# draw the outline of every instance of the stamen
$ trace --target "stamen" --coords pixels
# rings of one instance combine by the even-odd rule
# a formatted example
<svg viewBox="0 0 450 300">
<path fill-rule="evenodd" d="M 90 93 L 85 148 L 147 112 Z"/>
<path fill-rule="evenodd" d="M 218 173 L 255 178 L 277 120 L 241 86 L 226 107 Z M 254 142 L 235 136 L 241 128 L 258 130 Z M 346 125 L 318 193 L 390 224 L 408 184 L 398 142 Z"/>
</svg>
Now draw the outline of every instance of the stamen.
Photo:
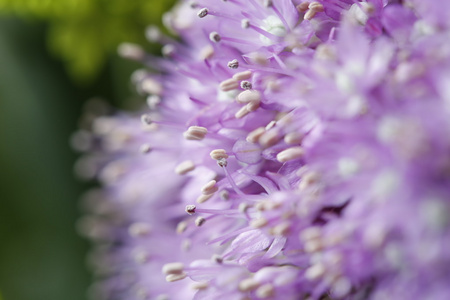
<svg viewBox="0 0 450 300">
<path fill-rule="evenodd" d="M 150 260 L 150 256 L 148 252 L 146 250 L 142 249 L 138 249 L 133 252 L 133 257 L 136 262 L 140 264 L 144 264 L 148 262 Z"/>
<path fill-rule="evenodd" d="M 180 274 L 170 274 L 165 277 L 167 278 L 165 278 L 167 282 L 173 282 L 181 280 L 187 277 L 187 274 L 186 273 L 182 273 Z"/>
<path fill-rule="evenodd" d="M 218 189 L 218 187 L 216 185 L 216 180 L 212 180 L 209 182 L 201 188 L 201 191 L 203 195 L 209 195 L 215 193 Z"/>
<path fill-rule="evenodd" d="M 280 236 L 286 236 L 290 233 L 291 229 L 291 225 L 290 222 L 284 222 L 282 223 L 281 223 L 272 228 L 271 232 L 273 235 Z"/>
<path fill-rule="evenodd" d="M 199 18 L 203 18 L 208 15 L 208 9 L 206 8 L 202 8 L 202 9 L 198 11 L 197 15 Z"/>
<path fill-rule="evenodd" d="M 218 255 L 219 254 L 214 254 L 211 259 L 215 262 L 220 264 L 223 263 L 223 259 L 222 256 Z"/>
<path fill-rule="evenodd" d="M 248 19 L 245 19 L 241 20 L 241 27 L 244 29 L 246 29 L 250 27 L 250 21 Z"/>
<path fill-rule="evenodd" d="M 145 78 L 141 83 L 141 88 L 145 93 L 152 94 L 161 95 L 162 91 L 162 85 L 158 82 L 155 80 L 151 78 Z"/>
<path fill-rule="evenodd" d="M 246 90 L 242 92 L 236 97 L 236 101 L 241 104 L 244 104 L 252 102 L 259 102 L 261 99 L 261 95 L 259 91 L 255 90 Z"/>
<path fill-rule="evenodd" d="M 323 264 L 319 263 L 308 268 L 305 272 L 305 278 L 309 279 L 310 280 L 314 280 L 318 279 L 324 275 L 326 270 Z"/>
<path fill-rule="evenodd" d="M 215 160 L 226 159 L 229 157 L 225 150 L 223 149 L 216 149 L 210 152 L 210 154 L 211 158 Z"/>
<path fill-rule="evenodd" d="M 225 201 L 229 200 L 229 192 L 226 190 L 221 190 L 219 194 L 219 197 L 222 198 L 220 199 Z"/>
<path fill-rule="evenodd" d="M 167 44 L 162 47 L 161 51 L 163 55 L 163 56 L 168 57 L 172 57 L 176 52 L 176 47 L 174 45 L 170 44 Z"/>
<path fill-rule="evenodd" d="M 308 5 L 309 10 L 305 13 L 304 19 L 309 20 L 310 20 L 319 12 L 323 12 L 324 10 L 324 8 L 322 4 L 317 2 L 313 2 Z"/>
<path fill-rule="evenodd" d="M 260 283 L 256 281 L 252 278 L 248 278 L 246 279 L 245 279 L 240 282 L 238 287 L 241 292 L 249 292 L 254 290 L 260 286 Z"/>
<path fill-rule="evenodd" d="M 190 215 L 191 215 L 195 214 L 196 210 L 196 206 L 194 205 L 188 205 L 185 207 L 185 211 Z"/>
<path fill-rule="evenodd" d="M 208 288 L 209 287 L 209 283 L 207 282 L 196 282 L 190 285 L 191 289 L 198 290 L 203 290 Z"/>
<path fill-rule="evenodd" d="M 200 52 L 200 57 L 202 60 L 211 59 L 214 54 L 215 54 L 215 50 L 214 49 L 211 45 L 206 45 L 208 46 L 203 47 Z"/>
<path fill-rule="evenodd" d="M 291 147 L 293 148 L 289 148 L 277 154 L 277 160 L 282 163 L 284 163 L 293 160 L 303 157 L 304 153 L 304 152 L 303 148 L 299 147 Z"/>
<path fill-rule="evenodd" d="M 173 274 L 179 274 L 184 272 L 184 264 L 180 262 L 171 262 L 173 263 L 168 263 L 163 266 L 162 269 L 162 273 L 166 275 Z"/>
<path fill-rule="evenodd" d="M 148 144 L 144 144 L 140 146 L 140 149 L 139 149 L 141 153 L 146 154 L 150 153 L 152 149 L 150 145 Z"/>
<path fill-rule="evenodd" d="M 129 234 L 133 237 L 141 237 L 146 236 L 150 233 L 151 229 L 149 225 L 146 223 L 138 222 L 140 223 L 135 223 L 130 226 L 128 230 Z"/>
<path fill-rule="evenodd" d="M 284 138 L 285 143 L 289 145 L 295 144 L 299 144 L 301 143 L 303 138 L 303 134 L 299 132 L 291 132 L 287 134 L 286 134 Z"/>
<path fill-rule="evenodd" d="M 268 283 L 259 287 L 256 291 L 256 295 L 257 297 L 262 299 L 269 298 L 273 297 L 274 295 L 275 290 L 272 284 Z"/>
<path fill-rule="evenodd" d="M 273 120 L 271 121 L 265 126 L 265 130 L 268 131 L 274 127 L 277 123 L 277 121 Z"/>
<path fill-rule="evenodd" d="M 235 113 L 235 118 L 238 119 L 242 118 L 251 112 L 248 110 L 246 106 L 245 106 L 240 109 L 240 110 Z"/>
<path fill-rule="evenodd" d="M 128 59 L 140 61 L 144 60 L 146 55 L 145 51 L 139 46 L 135 44 L 127 43 L 123 43 L 121 44 L 120 44 L 117 51 L 118 51 L 119 56 Z"/>
<path fill-rule="evenodd" d="M 188 160 L 179 164 L 175 169 L 175 173 L 180 174 L 178 175 L 183 175 L 188 173 L 189 172 L 193 171 L 195 169 L 195 165 L 193 161 L 189 160 Z"/>
<path fill-rule="evenodd" d="M 250 112 L 252 112 L 256 110 L 260 107 L 260 101 L 252 101 L 246 105 L 246 109 Z"/>
<path fill-rule="evenodd" d="M 196 202 L 199 203 L 203 203 L 210 199 L 213 195 L 214 197 L 214 193 L 213 193 L 206 195 L 202 195 L 197 198 Z"/>
<path fill-rule="evenodd" d="M 228 62 L 227 66 L 229 67 L 227 68 L 233 69 L 237 69 L 239 67 L 239 63 L 237 59 L 233 59 L 233 60 Z"/>
<path fill-rule="evenodd" d="M 236 89 L 239 87 L 239 83 L 236 79 L 232 78 L 222 81 L 219 85 L 219 88 L 223 91 L 228 91 Z"/>
<path fill-rule="evenodd" d="M 258 219 L 254 219 L 250 221 L 250 226 L 257 229 L 261 228 L 267 225 L 268 224 L 268 220 L 264 218 L 260 218 Z"/>
<path fill-rule="evenodd" d="M 247 90 L 253 89 L 252 88 L 252 83 L 248 81 L 242 81 L 240 85 L 241 88 Z"/>
<path fill-rule="evenodd" d="M 150 115 L 146 114 L 145 114 L 141 116 L 141 122 L 145 125 L 151 125 L 153 123 Z"/>
<path fill-rule="evenodd" d="M 232 78 L 238 81 L 250 79 L 252 75 L 252 72 L 248 70 L 246 71 L 245 71 L 234 74 Z"/>
<path fill-rule="evenodd" d="M 206 219 L 202 217 L 198 217 L 195 221 L 195 225 L 198 227 L 202 226 L 206 221 Z"/>
<path fill-rule="evenodd" d="M 267 148 L 272 146 L 276 144 L 281 139 L 277 130 L 270 130 L 261 135 L 261 136 L 258 141 L 263 148 Z"/>
<path fill-rule="evenodd" d="M 183 221 L 182 221 L 178 223 L 176 230 L 177 234 L 182 234 L 186 230 L 188 226 L 187 222 Z"/>
<path fill-rule="evenodd" d="M 161 102 L 161 97 L 160 97 L 157 95 L 151 95 L 146 98 L 147 105 L 148 105 L 150 109 L 155 109 Z"/>
<path fill-rule="evenodd" d="M 302 176 L 301 182 L 299 184 L 299 190 L 303 191 L 305 190 L 313 184 L 318 182 L 320 178 L 320 175 L 316 172 L 310 171 L 312 172 L 308 172 Z"/>
<path fill-rule="evenodd" d="M 308 9 L 308 7 L 310 3 L 308 2 L 304 2 L 296 6 L 296 8 L 299 12 L 303 12 L 303 13 L 307 11 Z"/>
<path fill-rule="evenodd" d="M 221 38 L 221 36 L 216 32 L 211 32 L 209 36 L 209 39 L 213 42 L 218 43 L 216 42 L 220 42 Z"/>
<path fill-rule="evenodd" d="M 265 131 L 264 127 L 260 127 L 256 129 L 249 133 L 246 139 L 248 142 L 252 143 L 256 143 L 259 139 L 261 136 L 261 135 L 265 133 Z"/>
<path fill-rule="evenodd" d="M 187 131 L 183 133 L 184 138 L 188 140 L 203 140 L 208 132 L 207 128 L 199 126 L 190 126 Z"/>
<path fill-rule="evenodd" d="M 217 161 L 217 163 L 220 167 L 225 168 L 227 165 L 227 160 L 224 158 L 220 159 Z"/>
<path fill-rule="evenodd" d="M 264 3 L 263 3 L 266 8 L 268 8 L 273 6 L 273 1 L 271 0 L 264 0 Z"/>
</svg>

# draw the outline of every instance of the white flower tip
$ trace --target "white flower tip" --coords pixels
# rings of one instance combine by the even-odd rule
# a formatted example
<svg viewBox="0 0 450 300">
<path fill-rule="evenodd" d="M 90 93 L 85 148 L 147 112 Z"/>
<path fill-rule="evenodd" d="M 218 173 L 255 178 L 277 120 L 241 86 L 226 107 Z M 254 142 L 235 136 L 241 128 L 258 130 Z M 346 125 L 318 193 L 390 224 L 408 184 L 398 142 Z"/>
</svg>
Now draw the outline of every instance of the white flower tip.
<svg viewBox="0 0 450 300">
<path fill-rule="evenodd" d="M 197 203 L 203 203 L 207 201 L 213 196 L 214 196 L 214 193 L 210 193 L 212 194 L 203 195 L 205 194 L 200 195 L 196 200 Z"/>
<path fill-rule="evenodd" d="M 247 278 L 239 282 L 238 289 L 242 292 L 249 292 L 257 289 L 260 285 L 261 284 L 252 278 Z"/>
<path fill-rule="evenodd" d="M 134 60 L 138 60 L 139 61 L 144 59 L 146 54 L 144 50 L 138 45 L 130 43 L 124 43 L 120 44 L 117 50 L 118 54 L 122 57 L 128 59 Z"/>
<path fill-rule="evenodd" d="M 239 67 L 239 63 L 237 59 L 233 59 L 233 60 L 228 62 L 227 64 L 228 68 L 233 69 L 237 69 Z"/>
<path fill-rule="evenodd" d="M 218 34 L 220 33 L 215 32 L 211 32 L 209 36 L 209 39 L 213 42 L 218 43 L 216 42 L 220 42 L 221 38 L 222 37 Z"/>
<path fill-rule="evenodd" d="M 281 163 L 283 163 L 303 157 L 304 153 L 304 152 L 303 148 L 299 147 L 291 147 L 277 154 L 277 160 Z"/>
<path fill-rule="evenodd" d="M 197 15 L 199 18 L 203 18 L 208 15 L 208 11 L 209 12 L 207 8 L 203 8 L 199 10 L 197 14 Z"/>
<path fill-rule="evenodd" d="M 141 145 L 139 149 L 142 154 L 146 154 L 150 153 L 152 149 L 150 145 L 148 144 L 144 144 L 142 145 Z"/>
<path fill-rule="evenodd" d="M 234 74 L 232 78 L 238 81 L 250 79 L 252 75 L 252 72 L 250 70 L 246 70 L 248 71 L 245 71 Z"/>
<path fill-rule="evenodd" d="M 187 223 L 184 221 L 182 221 L 178 223 L 176 229 L 177 234 L 182 234 L 187 228 Z"/>
<path fill-rule="evenodd" d="M 252 102 L 260 102 L 261 98 L 261 95 L 259 91 L 255 90 L 246 90 L 242 92 L 236 97 L 236 102 L 241 103 L 239 104 L 244 104 Z"/>
<path fill-rule="evenodd" d="M 139 223 L 134 223 L 129 227 L 128 231 L 131 237 L 141 237 L 146 236 L 150 233 L 151 229 L 150 225 L 146 223 L 138 222 Z"/>
<path fill-rule="evenodd" d="M 241 27 L 244 29 L 246 29 L 250 27 L 250 21 L 248 19 L 245 19 L 241 20 Z"/>
<path fill-rule="evenodd" d="M 202 226 L 206 221 L 206 219 L 202 217 L 198 217 L 195 221 L 195 225 L 198 227 Z"/>
<path fill-rule="evenodd" d="M 308 268 L 305 272 L 305 278 L 309 279 L 310 280 L 315 280 L 320 278 L 324 275 L 326 270 L 323 264 L 318 263 Z"/>
<path fill-rule="evenodd" d="M 195 214 L 196 210 L 196 206 L 194 205 L 188 205 L 185 207 L 185 211 L 190 215 L 191 215 Z"/>
<path fill-rule="evenodd" d="M 267 225 L 268 224 L 268 220 L 264 218 L 257 218 L 259 219 L 254 219 L 250 221 L 250 226 L 254 228 L 261 228 Z"/>
<path fill-rule="evenodd" d="M 214 149 L 214 150 L 210 152 L 210 154 L 211 158 L 215 160 L 226 159 L 229 157 L 227 153 L 224 149 Z"/>
<path fill-rule="evenodd" d="M 193 161 L 189 160 L 188 160 L 179 164 L 175 169 L 175 173 L 181 175 L 187 174 L 195 169 L 195 165 Z"/>
<path fill-rule="evenodd" d="M 169 282 L 173 282 L 177 281 L 182 280 L 187 277 L 187 275 L 186 273 L 182 273 L 180 274 L 170 274 L 165 277 L 166 281 Z"/>
<path fill-rule="evenodd" d="M 252 83 L 248 81 L 245 80 L 240 83 L 240 87 L 245 90 L 249 90 L 252 89 Z"/>
<path fill-rule="evenodd" d="M 257 288 L 256 293 L 255 291 L 257 297 L 263 299 L 270 298 L 274 296 L 275 290 L 272 284 L 268 283 Z"/>
<path fill-rule="evenodd" d="M 184 264 L 180 262 L 171 262 L 173 263 L 168 263 L 163 266 L 162 269 L 162 273 L 166 275 L 173 274 L 180 274 L 184 272 Z"/>
<path fill-rule="evenodd" d="M 226 91 L 230 91 L 238 88 L 239 87 L 239 83 L 236 79 L 232 78 L 225 80 L 220 83 L 219 86 L 220 90 L 226 92 Z"/>
<path fill-rule="evenodd" d="M 218 189 L 218 187 L 216 185 L 216 180 L 211 180 L 201 188 L 201 191 L 203 195 L 207 195 L 214 194 Z"/>
<path fill-rule="evenodd" d="M 183 133 L 184 138 L 188 140 L 203 140 L 208 132 L 207 128 L 199 126 L 190 126 L 187 131 Z"/>
</svg>

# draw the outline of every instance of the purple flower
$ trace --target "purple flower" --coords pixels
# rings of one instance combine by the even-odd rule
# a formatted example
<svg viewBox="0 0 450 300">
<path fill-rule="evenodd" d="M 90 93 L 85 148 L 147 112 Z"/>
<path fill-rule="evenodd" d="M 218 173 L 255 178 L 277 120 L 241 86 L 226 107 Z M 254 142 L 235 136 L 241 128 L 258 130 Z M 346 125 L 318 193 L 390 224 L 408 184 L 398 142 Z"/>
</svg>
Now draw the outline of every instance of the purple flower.
<svg viewBox="0 0 450 300">
<path fill-rule="evenodd" d="M 152 57 L 134 45 L 123 45 L 119 51 L 125 56 L 143 62 L 150 69 L 137 71 L 133 77 L 139 92 L 148 96 L 148 106 L 140 114 L 124 113 L 99 117 L 92 123 L 92 132 L 81 131 L 73 140 L 87 153 L 76 168 L 101 182 L 104 189 L 89 192 L 85 202 L 90 214 L 80 221 L 80 230 L 96 241 L 91 259 L 100 280 L 94 290 L 99 299 L 446 299 L 450 296 L 450 214 L 450 5 L 442 1 L 334 0 L 313 2 L 289 0 L 260 1 L 256 0 L 212 1 L 181 1 L 164 19 L 167 27 L 180 37 L 177 41 L 150 27 L 148 33 L 149 40 L 163 44 L 163 58 Z"/>
</svg>

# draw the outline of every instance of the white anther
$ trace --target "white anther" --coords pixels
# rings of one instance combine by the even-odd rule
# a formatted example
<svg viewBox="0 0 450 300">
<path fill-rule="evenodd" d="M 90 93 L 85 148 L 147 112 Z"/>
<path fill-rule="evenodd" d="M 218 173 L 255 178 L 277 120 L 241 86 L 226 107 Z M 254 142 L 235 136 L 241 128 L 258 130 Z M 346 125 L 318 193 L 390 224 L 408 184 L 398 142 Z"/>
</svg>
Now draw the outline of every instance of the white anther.
<svg viewBox="0 0 450 300">
<path fill-rule="evenodd" d="M 133 257 L 136 262 L 140 264 L 144 264 L 148 262 L 150 260 L 150 256 L 148 252 L 142 249 L 137 249 L 139 250 L 135 250 L 133 254 Z"/>
<path fill-rule="evenodd" d="M 161 95 L 163 89 L 162 84 L 151 78 L 145 78 L 141 83 L 141 90 L 149 94 Z"/>
<path fill-rule="evenodd" d="M 212 42 L 216 42 L 216 43 L 220 41 L 221 39 L 220 35 L 216 32 L 211 32 L 209 36 L 209 38 Z"/>
<path fill-rule="evenodd" d="M 200 58 L 203 60 L 207 59 L 211 59 L 215 53 L 215 52 L 214 48 L 210 45 L 207 45 L 201 49 L 200 54 Z"/>
<path fill-rule="evenodd" d="M 180 274 L 184 272 L 184 264 L 180 262 L 171 262 L 173 263 L 168 263 L 163 266 L 162 269 L 162 273 L 166 275 L 173 274 Z"/>
<path fill-rule="evenodd" d="M 250 27 L 250 21 L 247 19 L 242 19 L 241 22 L 241 27 L 244 29 L 246 29 Z"/>
<path fill-rule="evenodd" d="M 248 70 L 246 71 L 245 71 L 234 74 L 232 78 L 238 81 L 250 79 L 252 75 L 252 72 Z"/>
<path fill-rule="evenodd" d="M 120 56 L 127 59 L 138 60 L 140 60 L 139 61 L 144 59 L 146 54 L 144 50 L 139 46 L 135 44 L 127 43 L 124 43 L 120 44 L 117 51 Z"/>
<path fill-rule="evenodd" d="M 298 144 L 300 144 L 301 143 L 303 138 L 303 134 L 299 132 L 291 132 L 287 134 L 286 134 L 284 138 L 285 143 L 289 145 Z"/>
<path fill-rule="evenodd" d="M 260 286 L 260 283 L 256 281 L 252 278 L 249 278 L 245 279 L 240 282 L 238 287 L 240 291 L 245 292 L 253 291 L 254 290 Z"/>
<path fill-rule="evenodd" d="M 189 172 L 193 171 L 195 169 L 195 165 L 193 161 L 189 160 L 188 160 L 179 164 L 175 169 L 175 173 L 180 174 L 178 175 L 183 175 L 188 173 Z"/>
<path fill-rule="evenodd" d="M 189 1 L 189 6 L 193 9 L 197 8 L 198 7 L 198 3 L 194 1 Z"/>
<path fill-rule="evenodd" d="M 157 26 L 150 26 L 146 28 L 145 34 L 146 38 L 151 42 L 156 42 L 160 41 L 162 34 L 160 30 Z"/>
<path fill-rule="evenodd" d="M 276 144 L 280 139 L 280 138 L 279 134 L 277 130 L 270 130 L 261 135 L 260 139 L 259 137 L 259 142 L 261 146 L 265 148 L 270 147 Z"/>
<path fill-rule="evenodd" d="M 245 213 L 250 207 L 247 203 L 240 203 L 238 207 L 238 211 L 241 213 Z"/>
<path fill-rule="evenodd" d="M 194 282 L 191 286 L 190 285 L 191 289 L 196 290 L 203 290 L 208 288 L 209 286 L 208 282 Z"/>
<path fill-rule="evenodd" d="M 277 123 L 277 121 L 273 120 L 271 121 L 265 126 L 265 130 L 268 131 L 274 127 Z"/>
<path fill-rule="evenodd" d="M 149 95 L 146 100 L 147 104 L 148 105 L 150 109 L 155 109 L 161 102 L 161 97 L 157 95 Z"/>
<path fill-rule="evenodd" d="M 187 222 L 183 221 L 182 221 L 178 223 L 177 226 L 176 230 L 177 234 L 181 234 L 182 233 L 186 230 L 188 225 Z"/>
<path fill-rule="evenodd" d="M 272 7 L 273 5 L 273 1 L 271 0 L 264 0 L 264 6 L 268 8 L 268 7 Z"/>
<path fill-rule="evenodd" d="M 248 111 L 251 112 L 255 111 L 256 110 L 260 107 L 260 101 L 252 101 L 250 102 L 245 106 Z"/>
<path fill-rule="evenodd" d="M 216 149 L 210 152 L 210 154 L 211 158 L 215 160 L 226 159 L 229 157 L 225 150 L 223 149 Z"/>
<path fill-rule="evenodd" d="M 203 203 L 210 199 L 213 195 L 214 197 L 214 193 L 213 193 L 206 195 L 202 195 L 197 198 L 196 201 L 198 203 Z"/>
<path fill-rule="evenodd" d="M 203 195 L 209 195 L 215 193 L 218 189 L 218 187 L 216 185 L 216 180 L 211 180 L 201 188 L 201 191 Z"/>
<path fill-rule="evenodd" d="M 239 63 L 237 59 L 233 59 L 233 60 L 228 62 L 227 64 L 228 68 L 233 69 L 237 69 L 239 67 Z"/>
<path fill-rule="evenodd" d="M 304 152 L 303 148 L 299 147 L 291 147 L 277 154 L 277 160 L 282 163 L 284 163 L 293 160 L 303 157 L 304 153 Z"/>
<path fill-rule="evenodd" d="M 303 2 L 296 6 L 296 8 L 299 12 L 303 12 L 303 13 L 307 11 L 308 9 L 308 7 L 310 3 L 308 2 Z"/>
<path fill-rule="evenodd" d="M 208 132 L 207 128 L 199 126 L 190 126 L 187 131 L 183 133 L 184 138 L 188 140 L 203 140 L 206 135 Z"/>
<path fill-rule="evenodd" d="M 258 91 L 254 90 L 246 90 L 242 92 L 236 97 L 236 101 L 241 104 L 258 101 L 258 103 L 261 99 L 261 95 Z"/>
<path fill-rule="evenodd" d="M 185 211 L 190 215 L 191 215 L 195 214 L 196 210 L 196 206 L 194 205 L 188 205 L 185 207 Z"/>
<path fill-rule="evenodd" d="M 308 7 L 311 10 L 313 10 L 317 12 L 323 12 L 324 10 L 324 8 L 322 4 L 317 2 L 313 2 L 309 4 Z"/>
<path fill-rule="evenodd" d="M 227 160 L 224 158 L 217 160 L 217 164 L 221 167 L 226 167 L 227 165 Z"/>
<path fill-rule="evenodd" d="M 222 198 L 220 199 L 225 201 L 229 200 L 229 192 L 226 190 L 221 190 L 219 193 L 219 197 Z"/>
<path fill-rule="evenodd" d="M 306 242 L 305 241 L 304 248 L 305 252 L 310 253 L 314 253 L 320 251 L 323 247 L 323 242 L 322 244 L 321 240 L 311 240 Z"/>
<path fill-rule="evenodd" d="M 141 116 L 141 120 L 142 124 L 146 125 L 150 125 L 152 124 L 152 120 L 150 115 L 146 114 L 145 114 Z"/>
<path fill-rule="evenodd" d="M 304 18 L 306 20 L 310 20 L 316 15 L 316 11 L 312 10 L 309 10 L 305 13 Z"/>
<path fill-rule="evenodd" d="M 174 45 L 170 44 L 167 44 L 163 46 L 161 50 L 162 54 L 166 57 L 170 57 L 174 55 L 176 51 L 176 47 Z"/>
<path fill-rule="evenodd" d="M 145 154 L 150 153 L 152 149 L 150 145 L 146 144 L 142 144 L 144 145 L 141 145 L 139 150 L 140 150 L 141 153 Z"/>
<path fill-rule="evenodd" d="M 223 259 L 222 256 L 221 256 L 217 254 L 213 254 L 212 259 L 211 257 L 212 261 L 213 261 L 219 264 L 223 263 Z"/>
<path fill-rule="evenodd" d="M 181 280 L 187 277 L 187 274 L 186 273 L 182 273 L 180 274 L 170 274 L 165 277 L 167 278 L 165 278 L 167 282 L 173 282 Z"/>
<path fill-rule="evenodd" d="M 259 219 L 254 219 L 250 221 L 250 226 L 254 228 L 261 228 L 267 225 L 268 224 L 268 220 L 264 218 L 257 218 Z"/>
<path fill-rule="evenodd" d="M 326 270 L 324 266 L 325 265 L 318 263 L 320 264 L 316 264 L 308 268 L 305 272 L 305 277 L 310 280 L 314 280 L 318 279 L 324 275 Z"/>
<path fill-rule="evenodd" d="M 220 83 L 219 86 L 220 90 L 224 91 L 224 92 L 233 90 L 238 88 L 239 86 L 239 82 L 236 80 L 232 78 L 225 80 Z"/>
<path fill-rule="evenodd" d="M 290 222 L 284 222 L 282 223 L 281 223 L 272 228 L 272 233 L 275 235 L 282 236 L 286 236 L 289 234 L 291 227 L 291 226 Z"/>
<path fill-rule="evenodd" d="M 275 290 L 272 284 L 268 283 L 257 288 L 256 292 L 256 296 L 259 298 L 263 299 L 273 297 L 274 295 Z"/>
<path fill-rule="evenodd" d="M 252 89 L 252 83 L 248 81 L 245 80 L 240 83 L 240 87 L 243 89 L 248 90 Z"/>
<path fill-rule="evenodd" d="M 262 127 L 260 127 L 252 131 L 248 134 L 247 139 L 246 137 L 247 142 L 254 143 L 256 143 L 259 139 L 261 136 L 261 135 L 265 133 L 265 129 Z"/>
<path fill-rule="evenodd" d="M 238 119 L 242 118 L 251 112 L 247 109 L 247 108 L 245 105 L 244 107 L 240 107 L 242 108 L 235 113 L 235 118 Z"/>
<path fill-rule="evenodd" d="M 318 182 L 320 178 L 320 175 L 316 172 L 311 171 L 303 175 L 301 181 L 299 185 L 299 190 L 303 191 L 310 187 L 314 184 Z"/>
<path fill-rule="evenodd" d="M 196 217 L 195 224 L 198 228 L 199 227 L 203 225 L 206 221 L 206 219 L 202 217 L 198 217 L 197 219 Z"/>
<path fill-rule="evenodd" d="M 138 222 L 137 223 L 133 223 L 128 229 L 129 234 L 133 237 L 139 237 L 146 236 L 150 233 L 151 229 L 150 225 L 146 223 Z"/>
<path fill-rule="evenodd" d="M 301 241 L 305 242 L 308 241 L 313 240 L 320 239 L 322 235 L 322 232 L 320 228 L 318 227 L 311 227 L 304 229 L 299 236 Z"/>
<path fill-rule="evenodd" d="M 202 9 L 198 11 L 197 15 L 199 18 L 203 18 L 208 15 L 208 9 L 206 8 L 202 8 Z"/>
</svg>

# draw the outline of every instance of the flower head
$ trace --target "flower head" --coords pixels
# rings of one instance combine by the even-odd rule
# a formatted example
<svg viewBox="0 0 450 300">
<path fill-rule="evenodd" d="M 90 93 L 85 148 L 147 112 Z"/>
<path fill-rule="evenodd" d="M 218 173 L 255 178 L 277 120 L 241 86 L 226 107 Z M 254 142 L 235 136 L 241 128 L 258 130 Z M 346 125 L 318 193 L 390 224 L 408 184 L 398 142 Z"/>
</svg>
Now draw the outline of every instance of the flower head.
<svg viewBox="0 0 450 300">
<path fill-rule="evenodd" d="M 445 5 L 439 1 L 353 1 L 349 0 L 291 1 L 230 0 L 226 1 L 182 1 L 165 18 L 166 25 L 180 36 L 181 42 L 159 34 L 150 35 L 164 44 L 164 58 L 136 57 L 158 72 L 138 71 L 133 77 L 139 92 L 148 95 L 149 108 L 144 109 L 141 119 L 135 113 L 98 118 L 93 124 L 91 152 L 85 158 L 88 168 L 103 184 L 102 196 L 88 200 L 95 215 L 83 221 L 80 227 L 93 238 L 106 241 L 95 253 L 97 268 L 107 275 L 101 287 L 105 299 L 320 299 L 327 296 L 336 299 L 446 299 L 449 295 L 450 266 L 446 249 L 449 244 L 450 124 L 448 99 L 450 78 L 449 25 Z"/>
</svg>

